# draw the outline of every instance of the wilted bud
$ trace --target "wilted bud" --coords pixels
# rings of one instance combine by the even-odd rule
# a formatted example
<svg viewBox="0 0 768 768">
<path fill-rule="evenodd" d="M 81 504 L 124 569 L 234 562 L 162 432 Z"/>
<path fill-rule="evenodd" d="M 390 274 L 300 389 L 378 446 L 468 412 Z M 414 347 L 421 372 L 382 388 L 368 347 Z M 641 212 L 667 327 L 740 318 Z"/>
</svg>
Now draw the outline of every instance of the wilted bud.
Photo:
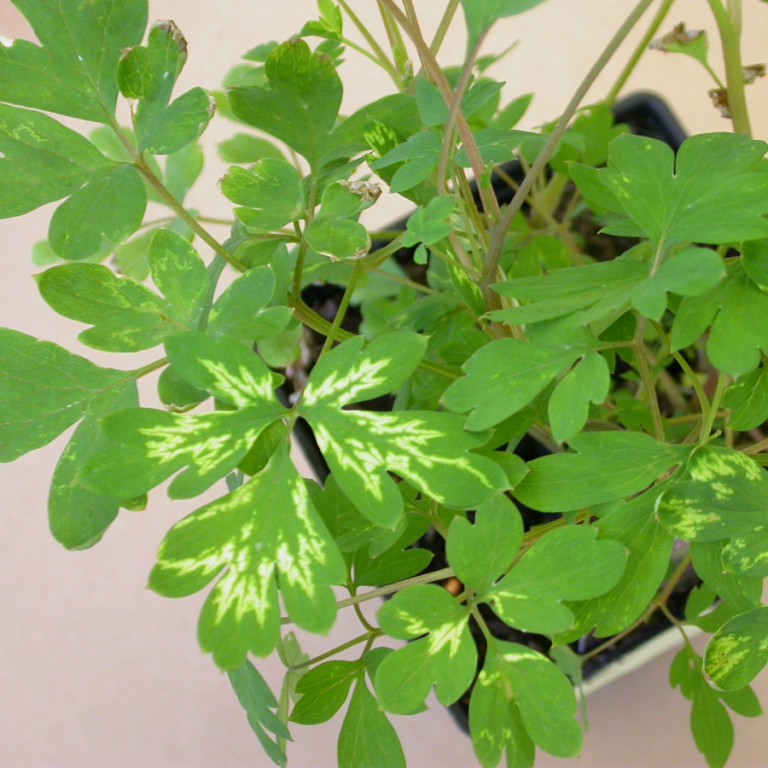
<svg viewBox="0 0 768 768">
<path fill-rule="evenodd" d="M 692 45 L 691 44 L 704 34 L 704 30 L 688 30 L 684 22 L 680 22 L 668 33 L 652 42 L 649 47 L 655 50 L 669 51 L 671 47 Z"/>
<path fill-rule="evenodd" d="M 727 118 L 731 118 L 727 89 L 723 88 L 717 88 L 715 89 L 711 89 L 708 93 L 713 102 L 714 106 L 720 111 L 722 117 Z"/>
<path fill-rule="evenodd" d="M 742 68 L 744 84 L 751 84 L 759 77 L 765 77 L 766 73 L 766 64 L 759 64 L 747 65 Z"/>
</svg>

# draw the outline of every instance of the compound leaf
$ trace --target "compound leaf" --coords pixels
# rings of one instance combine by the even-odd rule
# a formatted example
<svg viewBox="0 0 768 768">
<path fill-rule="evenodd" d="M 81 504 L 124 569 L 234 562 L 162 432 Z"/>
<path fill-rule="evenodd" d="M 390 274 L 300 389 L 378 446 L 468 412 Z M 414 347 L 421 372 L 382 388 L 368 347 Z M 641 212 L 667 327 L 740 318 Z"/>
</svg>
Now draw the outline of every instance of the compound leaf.
<svg viewBox="0 0 768 768">
<path fill-rule="evenodd" d="M 13 0 L 30 23 L 41 45 L 18 40 L 10 47 L 0 46 L 0 100 L 11 103 L 107 124 L 114 114 L 118 90 L 117 75 L 118 62 L 124 50 L 140 42 L 147 23 L 147 0 L 92 0 L 85 4 L 77 0 L 61 0 L 54 4 L 38 0 Z"/>
<path fill-rule="evenodd" d="M 312 52 L 306 42 L 300 39 L 292 39 L 274 49 L 265 62 L 265 72 L 270 88 L 256 86 L 235 88 L 229 90 L 229 101 L 234 114 L 243 121 L 281 140 L 305 158 L 313 169 L 317 170 L 339 110 L 342 94 L 342 84 L 331 59 L 321 54 Z"/>
<path fill-rule="evenodd" d="M 75 192 L 57 208 L 51 220 L 48 235 L 49 243 L 56 254 L 64 260 L 78 260 L 85 259 L 99 252 L 105 240 L 112 247 L 124 242 L 139 228 L 143 220 L 147 202 L 147 196 L 144 184 L 137 170 L 132 165 L 119 165 L 110 173 L 90 182 Z"/>
<path fill-rule="evenodd" d="M 124 372 L 100 367 L 55 345 L 9 329 L 0 329 L 0 369 L 4 372 L 0 379 L 0 461 L 10 462 L 30 451 L 42 447 L 87 414 L 100 412 L 102 399 L 112 400 L 132 376 Z M 125 498 L 139 494 L 128 494 Z"/>
<path fill-rule="evenodd" d="M 443 395 L 443 401 L 450 410 L 461 412 L 470 412 L 464 425 L 466 430 L 479 431 L 495 426 L 527 405 L 562 371 L 570 367 L 586 351 L 583 347 L 574 345 L 554 346 L 543 346 L 515 339 L 504 339 L 485 344 L 461 367 L 466 376 L 450 385 Z"/>
<path fill-rule="evenodd" d="M 273 651 L 280 636 L 280 608 L 278 600 L 278 584 L 288 614 L 297 625 L 309 631 L 324 634 L 330 630 L 336 615 L 335 597 L 329 585 L 343 582 L 345 572 L 344 563 L 324 525 L 314 509 L 304 483 L 291 462 L 287 446 L 282 446 L 271 458 L 263 470 L 238 489 L 196 511 L 173 527 L 165 537 L 149 582 L 150 588 L 165 596 L 184 596 L 199 591 L 215 578 L 221 576 L 203 605 L 198 628 L 199 641 L 204 651 L 213 653 L 215 662 L 223 669 L 236 669 L 243 664 L 248 652 L 264 657 Z"/>
<path fill-rule="evenodd" d="M 597 531 L 594 527 L 581 525 L 568 527 L 550 532 L 536 543 L 512 569 L 506 577 L 483 596 L 505 623 L 527 632 L 553 634 L 570 629 L 574 623 L 574 615 L 564 602 L 594 598 L 607 592 L 615 586 L 623 574 L 627 559 L 627 551 L 620 543 L 609 540 L 596 540 Z"/>
<path fill-rule="evenodd" d="M 574 510 L 624 497 L 642 491 L 667 470 L 685 460 L 688 448 L 661 443 L 642 433 L 608 432 L 589 432 L 574 436 L 569 444 L 577 453 L 560 453 L 536 459 L 528 463 L 529 472 L 515 490 L 515 496 L 525 505 L 544 512 L 560 512 Z"/>
<path fill-rule="evenodd" d="M 113 170 L 116 163 L 100 153 L 88 140 L 44 114 L 0 104 L 0 218 L 8 218 L 23 214 L 72 194 L 89 181 L 94 181 Z"/>
<path fill-rule="evenodd" d="M 415 585 L 400 592 L 380 609 L 378 618 L 381 629 L 389 636 L 402 639 L 421 638 L 387 656 L 380 664 L 376 673 L 376 691 L 381 707 L 393 713 L 409 714 L 421 707 L 434 684 L 438 701 L 447 706 L 455 702 L 469 687 L 475 675 L 477 663 L 477 648 L 468 627 L 469 610 L 463 607 L 443 588 L 432 585 Z"/>
<path fill-rule="evenodd" d="M 300 696 L 290 716 L 291 721 L 304 725 L 312 725 L 325 722 L 335 715 L 347 699 L 351 686 L 358 676 L 361 669 L 360 662 L 338 661 L 331 661 L 316 666 L 300 678 L 297 684 L 296 691 Z"/>
<path fill-rule="evenodd" d="M 768 607 L 763 606 L 736 616 L 729 621 L 710 639 L 705 652 L 705 671 L 714 684 L 724 691 L 730 691 L 742 688 L 749 683 L 761 672 L 768 662 Z"/>
<path fill-rule="evenodd" d="M 504 750 L 507 751 L 508 765 L 527 768 L 533 764 L 533 743 L 548 753 L 560 757 L 573 757 L 579 754 L 583 735 L 575 717 L 577 709 L 576 698 L 570 680 L 545 656 L 520 644 L 496 641 L 489 645 L 483 668 L 475 685 L 470 702 L 470 725 L 474 742 L 483 766 L 496 766 Z"/>
</svg>

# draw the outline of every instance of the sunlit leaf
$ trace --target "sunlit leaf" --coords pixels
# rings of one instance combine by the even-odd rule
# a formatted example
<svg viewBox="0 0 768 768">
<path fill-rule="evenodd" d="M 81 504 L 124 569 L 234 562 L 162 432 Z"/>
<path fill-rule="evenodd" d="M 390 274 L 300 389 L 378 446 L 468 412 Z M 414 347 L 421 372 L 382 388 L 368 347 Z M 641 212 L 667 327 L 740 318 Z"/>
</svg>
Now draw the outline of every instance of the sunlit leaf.
<svg viewBox="0 0 768 768">
<path fill-rule="evenodd" d="M 737 572 L 754 576 L 768 576 L 768 543 L 765 536 L 765 528 L 768 523 L 768 474 L 748 456 L 738 451 L 716 447 L 706 447 L 695 451 L 688 465 L 688 478 L 674 484 L 661 498 L 657 512 L 660 521 L 676 537 L 690 541 L 705 542 L 731 539 L 723 551 L 723 564 Z"/>
<path fill-rule="evenodd" d="M 496 766 L 505 749 L 509 765 L 521 768 L 530 768 L 533 764 L 533 743 L 548 753 L 560 757 L 574 757 L 580 752 L 582 739 L 581 730 L 576 720 L 577 703 L 570 681 L 547 657 L 522 645 L 495 640 L 489 647 L 483 668 L 473 690 L 470 706 L 470 726 L 475 747 L 484 767 Z"/>
<path fill-rule="evenodd" d="M 477 650 L 467 624 L 469 617 L 468 608 L 460 606 L 446 590 L 433 585 L 415 585 L 400 592 L 380 609 L 378 617 L 380 627 L 389 636 L 402 639 L 420 638 L 391 654 L 379 665 L 376 675 L 376 693 L 381 707 L 393 713 L 410 714 L 423 704 L 434 684 L 438 700 L 445 705 L 451 705 L 467 690 L 476 672 Z"/>
<path fill-rule="evenodd" d="M 483 430 L 500 423 L 527 405 L 562 371 L 570 367 L 586 350 L 582 347 L 573 345 L 545 346 L 514 339 L 504 339 L 485 344 L 461 367 L 466 376 L 450 385 L 444 394 L 443 401 L 450 410 L 461 412 L 470 412 L 465 424 L 465 430 Z"/>
<path fill-rule="evenodd" d="M 622 575 L 627 561 L 627 551 L 619 543 L 609 540 L 596 540 L 597 530 L 590 526 L 570 526 L 549 532 L 531 548 L 512 569 L 506 577 L 483 596 L 505 623 L 527 632 L 546 634 L 561 633 L 574 625 L 573 613 L 563 602 L 589 599 L 605 593 L 615 586 Z"/>
<path fill-rule="evenodd" d="M 202 649 L 213 654 L 215 662 L 223 669 L 236 669 L 242 665 L 248 652 L 264 657 L 273 651 L 280 635 L 280 606 L 278 600 L 278 584 L 288 614 L 298 626 L 312 632 L 324 634 L 330 630 L 336 615 L 335 597 L 329 585 L 343 581 L 345 569 L 340 555 L 311 502 L 304 483 L 293 466 L 286 447 L 282 447 L 261 472 L 240 488 L 194 512 L 171 529 L 160 548 L 158 563 L 150 575 L 150 587 L 160 594 L 174 597 L 188 595 L 198 591 L 220 576 L 202 608 L 198 632 Z"/>
<path fill-rule="evenodd" d="M 117 164 L 103 155 L 86 139 L 44 114 L 0 104 L 0 219 L 17 216 L 74 193 L 86 183 L 97 180 L 114 169 Z M 0 45 L 0 56 L 5 49 Z"/>
<path fill-rule="evenodd" d="M 9 462 L 48 443 L 88 413 L 99 413 L 104 398 L 111 402 L 133 376 L 125 372 L 100 367 L 55 345 L 9 329 L 0 329 L 0 369 L 4 373 L 0 377 L 0 461 Z"/>
<path fill-rule="evenodd" d="M 103 397 L 92 412 L 85 415 L 60 457 L 53 475 L 48 500 L 49 525 L 53 536 L 67 549 L 76 550 L 85 549 L 97 543 L 117 516 L 120 504 L 114 497 L 93 492 L 78 483 L 77 476 L 94 452 L 104 447 L 98 419 L 107 413 L 138 405 L 138 397 L 134 381 L 129 381 L 123 389 L 115 392 L 112 400 Z"/>
<path fill-rule="evenodd" d="M 545 512 L 560 512 L 572 510 L 628 496 L 641 491 L 673 466 L 685 460 L 688 448 L 661 443 L 642 433 L 622 432 L 586 432 L 570 439 L 570 447 L 577 451 L 550 455 L 528 463 L 529 472 L 514 491 L 516 497 L 527 506 Z"/>
<path fill-rule="evenodd" d="M 265 71 L 270 88 L 256 86 L 235 88 L 229 91 L 229 101 L 235 115 L 247 123 L 283 141 L 307 160 L 314 169 L 325 151 L 324 145 L 334 126 L 342 96 L 342 85 L 331 60 L 312 52 L 306 42 L 300 39 L 293 39 L 275 48 L 266 60 Z"/>
<path fill-rule="evenodd" d="M 503 495 L 499 495 L 481 505 L 477 511 L 474 525 L 460 516 L 455 517 L 451 524 L 446 545 L 446 555 L 459 580 L 481 594 L 487 592 L 493 583 L 512 562 L 522 541 L 523 531 L 522 518 L 512 502 Z"/>
<path fill-rule="evenodd" d="M 688 242 L 718 244 L 759 238 L 768 235 L 768 221 L 763 217 L 768 211 L 768 173 L 763 160 L 768 145 L 741 134 L 711 133 L 691 137 L 682 144 L 676 156 L 670 147 L 657 140 L 624 133 L 611 142 L 607 169 L 598 169 L 575 165 L 571 166 L 572 176 L 588 201 L 632 221 L 657 248 Z M 621 224 L 606 227 L 604 231 L 613 234 L 625 233 Z"/>
<path fill-rule="evenodd" d="M 705 669 L 708 676 L 718 688 L 728 691 L 739 689 L 751 682 L 764 668 L 768 662 L 768 607 L 759 607 L 735 617 L 728 622 L 712 637 L 707 646 L 705 654 Z"/>
<path fill-rule="evenodd" d="M 92 0 L 85 5 L 79 0 L 61 0 L 53 5 L 39 0 L 13 0 L 30 23 L 41 45 L 19 40 L 9 47 L 0 46 L 0 101 L 7 102 L 84 119 L 108 123 L 114 113 L 118 87 L 116 73 L 119 60 L 124 50 L 138 43 L 143 35 L 147 20 L 147 0 Z"/>
</svg>

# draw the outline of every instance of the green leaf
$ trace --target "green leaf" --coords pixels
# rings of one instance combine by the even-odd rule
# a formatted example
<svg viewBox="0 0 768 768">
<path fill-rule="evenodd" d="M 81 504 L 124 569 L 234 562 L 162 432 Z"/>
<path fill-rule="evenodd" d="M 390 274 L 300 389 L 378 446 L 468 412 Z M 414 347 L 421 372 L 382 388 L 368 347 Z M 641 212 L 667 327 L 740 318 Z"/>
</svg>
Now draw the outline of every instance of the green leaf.
<svg viewBox="0 0 768 768">
<path fill-rule="evenodd" d="M 104 156 L 86 139 L 44 114 L 0 104 L 0 219 L 17 216 L 74 193 L 87 182 L 96 180 L 114 170 L 115 163 Z"/>
<path fill-rule="evenodd" d="M 157 346 L 167 337 L 184 329 L 169 313 L 162 298 L 145 287 L 127 278 L 121 278 L 106 266 L 87 263 L 76 263 L 53 267 L 37 277 L 39 290 L 46 303 L 62 316 L 93 325 L 78 336 L 82 343 L 97 349 L 119 352 L 132 352 Z"/>
<path fill-rule="evenodd" d="M 475 431 L 487 429 L 498 424 L 530 403 L 559 373 L 567 368 L 587 351 L 581 347 L 569 345 L 557 346 L 543 346 L 515 339 L 503 339 L 483 345 L 462 367 L 466 376 L 450 385 L 443 395 L 443 401 L 450 410 L 461 412 L 470 411 L 465 424 L 465 429 Z"/>
<path fill-rule="evenodd" d="M 377 171 L 388 168 L 393 165 L 399 165 L 390 179 L 383 177 L 388 182 L 392 192 L 400 194 L 412 189 L 421 183 L 429 179 L 438 166 L 442 150 L 442 141 L 440 135 L 433 131 L 422 131 L 411 136 L 404 142 L 374 161 L 369 163 L 370 167 Z"/>
<path fill-rule="evenodd" d="M 627 432 L 591 432 L 573 436 L 569 445 L 578 453 L 563 453 L 546 456 L 528 463 L 529 473 L 515 489 L 515 496 L 525 505 L 544 512 L 565 512 L 625 497 L 643 490 L 673 466 L 684 461 L 689 448 L 663 444 L 644 434 Z"/>
<path fill-rule="evenodd" d="M 651 44 L 650 48 L 670 53 L 677 53 L 692 57 L 708 68 L 708 41 L 706 31 L 702 30 L 688 30 L 683 22 L 675 25 L 673 30 Z"/>
<path fill-rule="evenodd" d="M 710 639 L 705 652 L 705 669 L 708 676 L 717 687 L 726 691 L 739 689 L 751 682 L 763 669 L 768 662 L 768 607 L 759 607 L 735 617 L 729 621 Z"/>
<path fill-rule="evenodd" d="M 60 457 L 53 475 L 48 501 L 49 526 L 55 539 L 69 550 L 79 550 L 88 548 L 96 544 L 117 516 L 120 504 L 113 497 L 91 492 L 76 481 L 79 471 L 90 459 L 93 453 L 103 446 L 103 437 L 100 430 L 99 419 L 107 413 L 139 405 L 135 381 L 128 381 L 122 390 L 116 391 L 113 399 L 103 398 L 93 412 L 85 415 Z"/>
<path fill-rule="evenodd" d="M 185 327 L 193 327 L 197 321 L 209 286 L 209 277 L 203 261 L 193 246 L 183 237 L 168 229 L 160 229 L 154 234 L 149 251 L 149 262 L 153 281 L 165 298 L 164 312 L 175 322 Z"/>
<path fill-rule="evenodd" d="M 726 570 L 723 560 L 724 542 L 692 542 L 690 550 L 695 571 L 705 584 L 711 588 L 717 595 L 727 603 L 740 611 L 748 611 L 760 605 L 763 587 L 762 579 L 731 572 Z"/>
<path fill-rule="evenodd" d="M 732 429 L 745 431 L 753 429 L 768 419 L 768 368 L 762 367 L 741 377 L 727 388 L 722 402 L 723 407 L 732 409 L 729 419 L 729 424 Z"/>
<path fill-rule="evenodd" d="M 73 194 L 57 208 L 51 220 L 48 235 L 51 246 L 58 256 L 67 260 L 79 260 L 87 258 L 101 251 L 105 239 L 110 248 L 125 241 L 141 226 L 146 208 L 147 197 L 143 181 L 137 170 L 131 165 L 119 165 L 109 174 L 87 184 Z"/>
<path fill-rule="evenodd" d="M 275 335 L 285 329 L 292 317 L 292 311 L 286 306 L 267 307 L 275 291 L 275 279 L 273 271 L 268 267 L 255 267 L 236 279 L 216 301 L 211 310 L 208 329 L 212 335 L 222 334 L 245 340 L 264 339 Z"/>
<path fill-rule="evenodd" d="M 239 409 L 198 415 L 176 414 L 148 409 L 130 409 L 106 418 L 102 424 L 111 446 L 97 454 L 81 475 L 83 482 L 94 490 L 124 498 L 140 495 L 180 470 L 188 468 L 169 485 L 170 498 L 190 498 L 198 495 L 237 466 L 264 429 L 284 415 L 285 411 L 271 392 L 275 383 L 270 372 L 257 356 L 231 338 L 225 337 L 216 342 L 203 334 L 189 333 L 173 336 L 167 343 L 168 356 L 177 373 L 190 384 Z"/>
<path fill-rule="evenodd" d="M 338 765 L 359 768 L 399 768 L 406 768 L 405 757 L 396 731 L 380 708 L 368 687 L 362 675 L 356 684 L 350 703 L 341 728 L 338 744 Z"/>
<path fill-rule="evenodd" d="M 403 504 L 400 492 L 389 472 L 397 474 L 440 503 L 461 508 L 473 508 L 507 485 L 504 475 L 496 463 L 469 451 L 483 444 L 488 436 L 463 432 L 461 418 L 450 414 L 418 411 L 383 413 L 343 409 L 345 405 L 376 398 L 399 388 L 415 369 L 425 351 L 426 339 L 405 331 L 380 335 L 363 350 L 364 340 L 358 337 L 343 343 L 321 359 L 311 373 L 299 411 L 311 425 L 324 456 L 343 491 L 370 520 L 386 528 L 394 528 L 402 514 Z"/>
<path fill-rule="evenodd" d="M 198 630 L 199 641 L 204 651 L 212 652 L 217 665 L 224 669 L 236 669 L 243 664 L 248 652 L 264 657 L 273 651 L 280 637 L 280 606 L 278 600 L 278 584 L 288 614 L 297 625 L 311 632 L 326 634 L 334 624 L 336 613 L 335 597 L 329 585 L 343 582 L 345 569 L 340 555 L 311 502 L 304 483 L 291 463 L 287 447 L 281 447 L 261 472 L 235 491 L 201 508 L 174 526 L 164 539 L 149 584 L 159 594 L 172 597 L 193 594 L 220 576 L 202 608 Z"/>
<path fill-rule="evenodd" d="M 555 634 L 570 629 L 574 623 L 573 613 L 562 602 L 593 598 L 605 593 L 615 586 L 622 575 L 627 561 L 627 550 L 617 542 L 606 540 L 596 540 L 597 530 L 593 527 L 579 525 L 552 531 L 537 542 L 512 569 L 502 581 L 490 589 L 483 597 L 505 623 L 526 632 L 546 634 Z"/>
<path fill-rule="evenodd" d="M 409 714 L 421 707 L 434 684 L 438 701 L 447 706 L 455 702 L 469 687 L 476 673 L 477 661 L 477 648 L 468 627 L 469 611 L 458 603 L 446 590 L 433 585 L 416 585 L 403 590 L 379 610 L 378 617 L 380 628 L 389 636 L 401 639 L 421 638 L 385 657 L 379 666 L 375 678 L 377 696 L 382 709 L 399 714 Z"/>
<path fill-rule="evenodd" d="M 670 684 L 674 687 L 679 687 L 684 696 L 693 703 L 691 714 L 691 728 L 697 748 L 704 756 L 710 768 L 724 768 L 733 746 L 734 736 L 732 723 L 727 711 L 721 702 L 719 693 L 713 690 L 703 677 L 701 658 L 687 645 L 675 658 L 670 669 Z"/>
<path fill-rule="evenodd" d="M 270 141 L 250 134 L 242 133 L 235 133 L 232 137 L 218 144 L 219 155 L 224 162 L 234 164 L 252 164 L 266 158 L 277 159 L 284 159 L 281 151 Z"/>
<path fill-rule="evenodd" d="M 572 176 L 588 201 L 632 221 L 657 248 L 688 242 L 719 244 L 765 237 L 768 233 L 768 221 L 763 217 L 768 211 L 768 171 L 763 161 L 768 145 L 740 134 L 710 133 L 691 137 L 682 144 L 676 157 L 668 145 L 653 139 L 624 133 L 610 143 L 608 168 L 597 170 L 582 166 L 572 166 Z M 621 229 L 610 226 L 603 231 L 614 234 Z"/>
<path fill-rule="evenodd" d="M 293 39 L 275 48 L 265 62 L 265 72 L 269 85 L 269 89 L 256 86 L 230 89 L 229 102 L 236 116 L 247 123 L 281 140 L 305 158 L 313 169 L 317 170 L 327 142 L 336 120 L 342 97 L 342 84 L 331 60 L 320 54 L 314 54 L 303 40 Z"/>
<path fill-rule="evenodd" d="M 635 287 L 631 295 L 632 304 L 644 316 L 659 321 L 667 308 L 667 292 L 672 292 L 682 296 L 698 296 L 712 289 L 726 275 L 725 266 L 721 257 L 711 249 L 699 248 L 688 248 L 675 254 L 663 263 L 659 271 Z"/>
<path fill-rule="evenodd" d="M 581 312 L 580 321 L 583 325 L 600 319 L 627 305 L 635 287 L 647 277 L 650 269 L 649 264 L 625 259 L 618 259 L 612 261 L 552 270 L 546 274 L 520 278 L 494 286 L 494 290 L 505 296 L 526 302 L 520 306 L 488 313 L 489 318 L 514 325 L 535 323 Z"/>
<path fill-rule="evenodd" d="M 490 29 L 498 19 L 513 16 L 539 5 L 544 0 L 461 0 L 466 20 L 468 36 L 467 47 L 468 52 L 472 51 L 481 39 Z"/>
<path fill-rule="evenodd" d="M 426 245 L 433 245 L 449 235 L 454 230 L 449 220 L 455 204 L 455 199 L 451 196 L 439 196 L 431 199 L 426 206 L 418 209 L 409 217 L 406 227 L 408 233 L 404 240 L 404 245 L 413 245 L 417 243 L 422 243 Z"/>
<path fill-rule="evenodd" d="M 612 589 L 596 598 L 568 606 L 576 616 L 575 630 L 558 635 L 557 643 L 573 642 L 593 629 L 596 637 L 608 637 L 624 631 L 640 618 L 657 592 L 667 574 L 673 550 L 674 540 L 655 519 L 654 506 L 659 493 L 649 492 L 627 502 L 622 502 L 598 520 L 598 540 L 607 539 L 623 545 L 629 554 L 622 576 Z"/>
<path fill-rule="evenodd" d="M 137 132 L 140 142 L 139 146 L 140 150 L 159 155 L 171 154 L 196 141 L 202 135 L 213 116 L 215 109 L 215 101 L 209 93 L 200 87 L 196 87 L 185 93 L 172 102 L 161 112 L 154 116 L 153 121 Z"/>
<path fill-rule="evenodd" d="M 672 349 L 677 350 L 688 346 L 704 335 L 708 327 L 712 326 L 706 345 L 707 354 L 713 365 L 722 371 L 736 377 L 755 370 L 761 363 L 761 352 L 768 352 L 768 333 L 761 323 L 754 323 L 754 317 L 768 311 L 768 294 L 757 287 L 750 279 L 741 263 L 735 262 L 729 265 L 727 278 L 711 291 L 700 296 L 684 298 L 679 306 L 671 334 Z"/>
<path fill-rule="evenodd" d="M 470 726 L 474 742 L 483 766 L 496 766 L 504 748 L 507 752 L 508 765 L 523 768 L 533 765 L 533 742 L 546 752 L 559 757 L 574 757 L 580 753 L 582 738 L 581 730 L 576 720 L 577 703 L 570 680 L 545 656 L 520 644 L 494 641 L 489 647 L 483 668 L 475 685 L 470 702 Z"/>
<path fill-rule="evenodd" d="M 689 541 L 706 542 L 730 539 L 729 543 L 723 550 L 723 565 L 738 573 L 760 576 L 768 575 L 768 543 L 765 538 L 765 527 L 768 522 L 768 474 L 748 456 L 738 451 L 716 447 L 706 447 L 695 451 L 688 465 L 688 479 L 675 483 L 661 498 L 657 511 L 660 522 L 665 525 L 673 536 Z"/>
<path fill-rule="evenodd" d="M 116 72 L 123 50 L 137 44 L 141 39 L 147 23 L 147 0 L 92 0 L 85 5 L 79 0 L 61 0 L 54 5 L 40 0 L 13 0 L 30 23 L 42 46 L 19 40 L 9 47 L 0 46 L 0 100 L 33 108 L 109 124 L 114 113 L 118 89 Z"/>
<path fill-rule="evenodd" d="M 55 345 L 9 329 L 0 329 L 0 369 L 4 373 L 0 378 L 0 461 L 10 462 L 30 451 L 42 447 L 87 414 L 100 412 L 105 397 L 109 403 L 132 377 L 129 373 L 100 367 Z M 126 498 L 140 494 L 126 494 Z"/>
<path fill-rule="evenodd" d="M 367 254 L 372 246 L 368 230 L 361 223 L 349 219 L 331 218 L 317 218 L 311 222 L 305 231 L 305 239 L 310 248 L 317 253 L 339 259 L 357 259 Z"/>
<path fill-rule="evenodd" d="M 228 672 L 228 677 L 240 703 L 246 713 L 248 721 L 268 756 L 277 765 L 285 765 L 287 759 L 278 742 L 267 734 L 266 730 L 272 731 L 278 738 L 290 739 L 290 733 L 277 714 L 278 703 L 263 677 L 250 662 L 246 661 L 240 668 Z"/>
<path fill-rule="evenodd" d="M 518 551 L 523 538 L 523 523 L 519 513 L 512 502 L 503 495 L 498 495 L 481 505 L 477 511 L 474 525 L 460 516 L 455 517 L 451 523 L 446 544 L 447 559 L 459 580 L 481 594 L 487 592 L 493 583 L 511 563 Z"/>
<path fill-rule="evenodd" d="M 596 352 L 590 352 L 581 359 L 578 364 L 561 379 L 551 395 L 548 406 L 548 412 L 554 438 L 558 442 L 567 441 L 582 430 L 587 421 L 590 402 L 597 405 L 602 404 L 608 395 L 610 387 L 610 370 L 604 357 Z"/>
<path fill-rule="evenodd" d="M 333 661 L 318 665 L 302 676 L 298 682 L 296 690 L 300 697 L 291 714 L 291 721 L 305 725 L 312 725 L 325 722 L 335 715 L 347 699 L 352 683 L 356 680 L 361 668 L 359 662 Z"/>
<path fill-rule="evenodd" d="M 244 169 L 236 166 L 231 168 L 221 182 L 221 190 L 233 202 L 246 207 L 235 211 L 239 219 L 250 228 L 262 231 L 269 231 L 278 229 L 291 222 L 298 220 L 304 214 L 304 195 L 302 179 L 296 168 L 284 160 L 275 158 L 265 158 L 256 162 L 251 169 Z"/>
</svg>

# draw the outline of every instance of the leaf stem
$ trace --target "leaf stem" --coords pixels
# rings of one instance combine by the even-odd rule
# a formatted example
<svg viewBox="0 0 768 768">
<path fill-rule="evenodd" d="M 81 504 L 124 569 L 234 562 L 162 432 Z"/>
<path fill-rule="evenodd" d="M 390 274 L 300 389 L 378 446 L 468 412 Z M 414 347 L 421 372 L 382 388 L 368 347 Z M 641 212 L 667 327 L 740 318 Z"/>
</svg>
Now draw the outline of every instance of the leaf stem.
<svg viewBox="0 0 768 768">
<path fill-rule="evenodd" d="M 720 0 L 708 0 L 712 12 L 719 32 L 725 68 L 727 91 L 728 109 L 735 132 L 751 136 L 752 132 L 746 99 L 740 41 L 741 23 L 741 0 L 734 0 L 727 9 Z"/>
<path fill-rule="evenodd" d="M 368 642 L 373 638 L 381 636 L 381 630 L 370 631 L 325 652 L 317 656 L 299 664 L 287 667 L 288 671 L 297 671 L 312 666 L 341 653 L 364 642 Z"/>
<path fill-rule="evenodd" d="M 645 34 L 628 60 L 624 68 L 606 97 L 608 104 L 613 105 L 618 98 L 637 65 L 646 52 L 669 12 L 675 0 L 663 0 Z"/>
<path fill-rule="evenodd" d="M 496 280 L 506 235 L 516 214 L 521 210 L 526 199 L 535 182 L 556 150 L 560 140 L 565 133 L 569 123 L 590 88 L 633 28 L 654 0 L 640 0 L 627 18 L 614 35 L 579 85 L 541 151 L 523 180 L 513 198 L 491 231 L 491 240 L 485 263 L 483 278 L 483 289 L 488 307 L 495 306 L 495 296 L 490 290 L 490 285 Z"/>
</svg>

